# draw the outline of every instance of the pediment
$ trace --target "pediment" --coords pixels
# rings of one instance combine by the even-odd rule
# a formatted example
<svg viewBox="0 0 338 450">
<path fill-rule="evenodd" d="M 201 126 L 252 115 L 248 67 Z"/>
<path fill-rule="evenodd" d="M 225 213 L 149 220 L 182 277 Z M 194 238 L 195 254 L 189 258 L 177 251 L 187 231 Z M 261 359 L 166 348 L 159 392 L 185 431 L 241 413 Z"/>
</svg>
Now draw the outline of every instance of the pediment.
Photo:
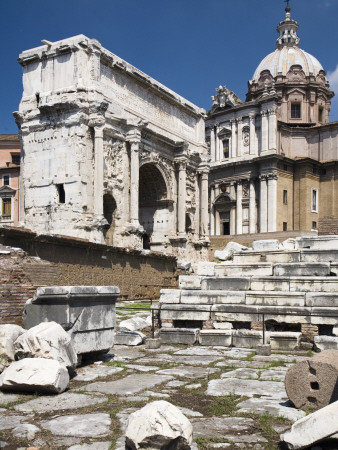
<svg viewBox="0 0 338 450">
<path fill-rule="evenodd" d="M 327 82 L 325 71 L 321 70 L 316 77 L 316 82 L 324 86 L 326 86 Z"/>
<path fill-rule="evenodd" d="M 236 201 L 235 200 L 229 193 L 225 192 L 226 193 L 221 193 L 215 200 L 214 204 L 222 204 L 232 202 Z"/>
<path fill-rule="evenodd" d="M 292 82 L 298 81 L 303 82 L 301 81 L 306 81 L 306 76 L 303 70 L 301 65 L 292 65 L 289 70 L 286 76 L 287 81 Z"/>
<path fill-rule="evenodd" d="M 274 79 L 270 71 L 266 69 L 267 70 L 263 70 L 260 74 L 260 76 L 257 83 L 259 88 L 267 86 L 267 87 L 271 86 L 274 80 Z"/>
<path fill-rule="evenodd" d="M 218 133 L 218 136 L 221 137 L 230 137 L 231 135 L 231 130 L 224 127 L 223 128 L 222 127 Z"/>
<path fill-rule="evenodd" d="M 16 192 L 16 190 L 11 188 L 12 187 L 6 186 L 2 186 L 0 189 L 0 196 L 4 196 L 6 195 L 10 196 L 14 196 Z"/>
<path fill-rule="evenodd" d="M 300 88 L 295 88 L 293 89 L 289 89 L 287 93 L 288 97 L 298 95 L 303 96 L 307 95 L 306 94 L 305 90 L 299 89 Z"/>
</svg>

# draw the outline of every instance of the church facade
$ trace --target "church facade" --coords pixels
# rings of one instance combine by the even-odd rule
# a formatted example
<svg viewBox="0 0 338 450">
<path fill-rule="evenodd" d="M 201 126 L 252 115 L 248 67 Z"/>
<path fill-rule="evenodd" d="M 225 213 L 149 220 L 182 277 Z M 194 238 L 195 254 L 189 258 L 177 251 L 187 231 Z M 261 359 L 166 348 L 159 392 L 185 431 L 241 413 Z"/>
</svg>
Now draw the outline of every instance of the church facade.
<svg viewBox="0 0 338 450">
<path fill-rule="evenodd" d="M 209 145 L 211 158 L 209 183 L 210 197 L 210 235 L 236 235 L 250 233 L 322 230 L 329 233 L 338 232 L 338 208 L 335 199 L 337 193 L 338 123 L 329 123 L 330 102 L 334 94 L 330 89 L 325 72 L 316 58 L 299 48 L 298 23 L 291 19 L 290 7 L 286 7 L 286 17 L 277 27 L 278 35 L 275 51 L 267 56 L 258 66 L 248 86 L 246 101 L 242 103 L 233 92 L 221 85 L 216 91 L 211 110 L 206 121 L 206 138 Z"/>
<path fill-rule="evenodd" d="M 67 235 L 116 246 L 143 248 L 177 255 L 180 260 L 206 259 L 210 235 L 234 235 L 282 231 L 302 231 L 315 230 L 338 233 L 338 208 L 336 200 L 338 168 L 338 123 L 329 123 L 330 102 L 334 94 L 330 89 L 325 72 L 317 59 L 299 48 L 298 23 L 292 20 L 288 6 L 285 19 L 278 26 L 277 49 L 259 64 L 249 85 L 246 101 L 242 101 L 224 86 L 217 88 L 209 114 L 102 47 L 99 42 L 81 35 L 53 43 L 45 40 L 43 46 L 23 52 L 18 59 L 23 69 L 23 94 L 19 109 L 15 116 L 19 129 L 22 149 L 21 156 L 20 216 L 21 224 L 39 233 Z"/>
</svg>

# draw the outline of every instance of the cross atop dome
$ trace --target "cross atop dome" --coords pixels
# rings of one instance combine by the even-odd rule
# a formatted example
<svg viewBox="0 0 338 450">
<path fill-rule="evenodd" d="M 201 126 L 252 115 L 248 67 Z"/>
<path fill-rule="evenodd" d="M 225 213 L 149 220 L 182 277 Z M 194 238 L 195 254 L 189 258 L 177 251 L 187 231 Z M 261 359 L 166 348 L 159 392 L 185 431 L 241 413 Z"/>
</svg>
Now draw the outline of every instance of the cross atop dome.
<svg viewBox="0 0 338 450">
<path fill-rule="evenodd" d="M 291 19 L 291 8 L 289 5 L 289 0 L 284 0 L 287 5 L 285 9 L 286 13 L 285 20 L 279 23 L 277 30 L 279 32 L 279 36 L 276 42 L 277 48 L 285 47 L 285 46 L 289 47 L 298 46 L 300 40 L 297 35 L 297 31 L 299 27 L 297 22 Z"/>
</svg>

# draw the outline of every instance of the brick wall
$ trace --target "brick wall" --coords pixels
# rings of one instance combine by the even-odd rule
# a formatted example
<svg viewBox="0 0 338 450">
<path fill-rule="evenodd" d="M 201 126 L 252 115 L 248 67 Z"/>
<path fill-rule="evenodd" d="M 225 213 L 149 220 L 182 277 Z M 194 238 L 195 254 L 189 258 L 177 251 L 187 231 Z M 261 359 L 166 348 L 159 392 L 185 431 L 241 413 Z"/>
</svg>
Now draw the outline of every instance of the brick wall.
<svg viewBox="0 0 338 450">
<path fill-rule="evenodd" d="M 152 252 L 148 253 L 131 249 L 118 248 L 65 237 L 53 236 L 39 236 L 27 230 L 11 228 L 0 228 L 0 244 L 23 249 L 27 253 L 13 252 L 9 255 L 3 255 L 0 276 L 1 288 L 0 323 L 20 323 L 24 303 L 32 294 L 38 286 L 51 285 L 115 285 L 119 287 L 121 292 L 120 300 L 158 299 L 162 288 L 177 288 L 176 258 Z"/>
<path fill-rule="evenodd" d="M 319 219 L 318 231 L 320 235 L 337 235 L 338 233 L 338 218 L 321 218 L 323 219 Z"/>
</svg>

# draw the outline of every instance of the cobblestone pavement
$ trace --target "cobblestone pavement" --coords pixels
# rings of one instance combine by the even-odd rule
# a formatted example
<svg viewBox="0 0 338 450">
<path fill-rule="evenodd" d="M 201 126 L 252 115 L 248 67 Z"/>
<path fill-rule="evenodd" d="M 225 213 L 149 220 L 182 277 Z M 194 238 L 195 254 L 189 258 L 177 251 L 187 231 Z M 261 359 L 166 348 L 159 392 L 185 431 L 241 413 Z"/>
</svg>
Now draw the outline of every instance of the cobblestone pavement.
<svg viewBox="0 0 338 450">
<path fill-rule="evenodd" d="M 32 396 L 6 393 L 0 395 L 0 448 L 14 449 L 31 447 L 38 449 L 125 449 L 123 434 L 128 415 L 153 400 L 164 399 L 180 407 L 193 424 L 194 432 L 193 449 L 238 449 L 278 449 L 279 434 L 289 428 L 293 422 L 305 414 L 288 404 L 283 382 L 285 373 L 290 365 L 306 357 L 298 355 L 274 354 L 268 357 L 258 356 L 251 349 L 191 346 L 173 346 L 163 345 L 158 350 L 148 350 L 143 346 L 137 347 L 115 346 L 103 360 L 78 368 L 77 375 L 72 379 L 66 392 L 57 396 Z"/>
</svg>

